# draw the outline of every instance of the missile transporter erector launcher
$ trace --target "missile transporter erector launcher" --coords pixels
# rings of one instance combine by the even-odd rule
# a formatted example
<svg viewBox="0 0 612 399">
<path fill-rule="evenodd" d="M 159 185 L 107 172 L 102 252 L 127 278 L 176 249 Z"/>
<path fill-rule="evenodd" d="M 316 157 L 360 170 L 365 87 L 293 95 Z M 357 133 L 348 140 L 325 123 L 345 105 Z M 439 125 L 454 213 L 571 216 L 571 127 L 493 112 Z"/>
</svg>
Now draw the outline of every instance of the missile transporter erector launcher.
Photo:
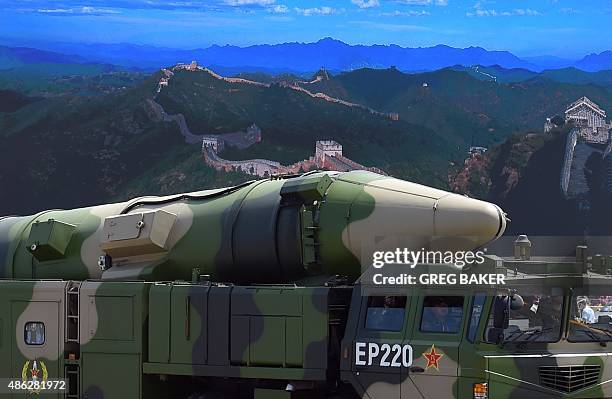
<svg viewBox="0 0 612 399">
<path fill-rule="evenodd" d="M 126 202 L 65 211 L 53 210 L 26 217 L 0 217 L 0 396 L 27 397 L 38 395 L 71 398 L 295 398 L 300 397 L 373 398 L 612 398 L 612 368 L 606 347 L 612 325 L 601 299 L 612 295 L 606 264 L 612 268 L 612 260 L 594 256 L 591 270 L 582 248 L 576 259 L 529 259 L 527 239 L 517 242 L 517 259 L 505 260 L 487 254 L 479 266 L 459 273 L 472 274 L 483 270 L 505 278 L 511 285 L 441 285 L 434 282 L 373 288 L 358 279 L 372 263 L 372 248 L 401 246 L 421 250 L 473 251 L 504 234 L 506 215 L 495 205 L 389 177 L 359 171 L 346 173 L 322 172 L 250 182 L 236 187 L 163 197 L 145 197 Z"/>
</svg>

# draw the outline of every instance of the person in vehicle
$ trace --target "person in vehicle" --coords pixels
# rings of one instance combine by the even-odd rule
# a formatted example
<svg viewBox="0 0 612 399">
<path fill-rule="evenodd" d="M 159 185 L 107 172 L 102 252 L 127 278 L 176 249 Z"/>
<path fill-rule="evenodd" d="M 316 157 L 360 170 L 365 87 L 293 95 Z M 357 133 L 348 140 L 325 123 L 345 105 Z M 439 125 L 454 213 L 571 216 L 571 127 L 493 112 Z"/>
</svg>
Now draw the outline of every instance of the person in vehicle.
<svg viewBox="0 0 612 399">
<path fill-rule="evenodd" d="M 405 316 L 405 311 L 406 297 L 390 296 L 375 296 L 369 298 L 368 311 L 366 322 L 366 328 L 376 330 L 398 331 L 402 328 Z"/>
<path fill-rule="evenodd" d="M 537 315 L 538 315 L 540 319 L 542 324 L 542 328 L 547 329 L 551 328 L 556 329 L 560 326 L 561 322 L 563 303 L 563 297 L 554 295 L 552 296 L 548 296 L 541 298 L 538 307 Z"/>
<path fill-rule="evenodd" d="M 580 318 L 586 323 L 593 324 L 597 322 L 597 318 L 594 311 L 590 306 L 589 301 L 587 297 L 578 297 L 577 303 L 580 314 Z"/>
<path fill-rule="evenodd" d="M 453 333 L 459 331 L 461 319 L 452 313 L 450 308 L 444 297 L 433 297 L 429 303 L 426 303 L 423 314 L 423 318 L 421 327 L 422 331 L 430 332 Z"/>
</svg>

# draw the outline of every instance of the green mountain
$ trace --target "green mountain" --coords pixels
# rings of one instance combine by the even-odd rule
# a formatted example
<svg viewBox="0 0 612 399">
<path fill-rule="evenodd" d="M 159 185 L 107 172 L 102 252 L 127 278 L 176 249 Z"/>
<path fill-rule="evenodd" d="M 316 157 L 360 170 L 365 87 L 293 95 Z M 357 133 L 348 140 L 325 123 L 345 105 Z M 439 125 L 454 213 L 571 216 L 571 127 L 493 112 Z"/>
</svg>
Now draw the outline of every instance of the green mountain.
<svg viewBox="0 0 612 399">
<path fill-rule="evenodd" d="M 508 214 L 511 220 L 507 231 L 508 235 L 525 234 L 547 236 L 581 236 L 585 231 L 594 235 L 612 235 L 612 203 L 610 194 L 605 189 L 604 184 L 607 174 L 606 165 L 600 154 L 594 154 L 587 162 L 587 179 L 590 190 L 585 199 L 589 202 L 589 208 L 581 210 L 576 199 L 568 199 L 563 196 L 560 186 L 560 176 L 563 164 L 569 126 L 553 130 L 550 134 L 539 133 L 514 134 L 499 145 L 494 147 L 483 156 L 476 156 L 469 159 L 451 175 L 450 183 L 455 191 L 480 197 L 500 205 Z"/>
<path fill-rule="evenodd" d="M 43 64 L 47 63 L 62 64 L 76 64 L 84 61 L 84 59 L 78 56 L 69 55 L 48 51 L 24 47 L 9 47 L 0 45 L 0 69 L 8 69 L 30 64 Z"/>
<path fill-rule="evenodd" d="M 552 69 L 546 69 L 540 72 L 535 72 L 527 69 L 517 68 L 504 68 L 498 65 L 486 66 L 477 65 L 468 67 L 457 65 L 448 69 L 467 73 L 471 76 L 479 80 L 501 83 L 512 83 L 523 82 L 531 79 L 544 78 L 557 82 L 584 85 L 590 84 L 607 87 L 612 86 L 612 70 L 602 70 L 594 72 L 590 72 L 571 67 Z"/>
<path fill-rule="evenodd" d="M 447 159 L 456 155 L 456 150 L 449 141 L 432 130 L 407 121 L 393 121 L 360 108 L 333 103 L 281 85 L 264 86 L 240 83 L 231 83 L 218 79 L 206 72 L 178 71 L 171 79 L 168 87 L 163 89 L 157 99 L 169 114 L 183 113 L 192 132 L 199 134 L 212 134 L 243 130 L 253 122 L 263 130 L 263 141 L 247 150 L 233 152 L 233 156 L 243 158 L 259 157 L 290 163 L 302 160 L 313 154 L 315 141 L 322 139 L 333 139 L 343 144 L 345 153 L 352 159 L 360 163 L 379 167 L 391 173 L 407 176 L 439 186 L 445 185 Z M 432 157 L 427 151 L 438 153 L 440 157 Z"/>
<path fill-rule="evenodd" d="M 48 98 L 28 104 L 13 112 L 0 112 L 0 186 L 7 188 L 0 191 L 0 214 L 29 213 L 43 209 L 75 207 L 106 202 L 144 194 L 164 194 L 232 184 L 253 178 L 244 174 L 218 172 L 206 167 L 201 160 L 201 145 L 187 145 L 174 122 L 161 122 L 155 115 L 148 102 L 156 94 L 159 72 L 137 85 L 117 93 L 96 96 L 70 95 Z M 402 121 L 395 122 L 362 109 L 335 104 L 282 86 L 260 87 L 244 84 L 228 83 L 203 72 L 179 72 L 157 99 L 169 113 L 183 113 L 194 133 L 223 133 L 243 130 L 255 121 L 263 130 L 264 138 L 262 142 L 244 151 L 234 150 L 233 157 L 261 156 L 289 163 L 312 156 L 315 139 L 331 138 L 342 142 L 347 155 L 358 162 L 381 167 L 393 174 L 441 186 L 446 185 L 446 160 L 454 151 L 444 139 L 431 130 Z M 429 156 L 430 151 L 441 156 Z"/>
<path fill-rule="evenodd" d="M 584 85 L 592 84 L 595 85 L 611 87 L 612 85 L 612 70 L 605 70 L 594 72 L 587 72 L 576 68 L 570 67 L 572 68 L 556 69 L 543 71 L 541 75 L 546 78 L 559 82 Z"/>
<path fill-rule="evenodd" d="M 36 101 L 36 98 L 29 97 L 19 92 L 11 90 L 0 90 L 0 113 L 11 113 L 16 111 Z"/>
<path fill-rule="evenodd" d="M 465 72 L 448 69 L 418 74 L 406 74 L 392 68 L 388 69 L 363 69 L 334 76 L 329 80 L 324 80 L 302 86 L 311 91 L 324 93 L 367 105 L 378 110 L 399 113 L 401 120 L 430 128 L 464 150 L 471 144 L 487 146 L 501 142 L 512 133 L 541 128 L 545 118 L 563 112 L 567 104 L 585 95 L 597 103 L 604 109 L 612 109 L 612 88 L 592 85 L 581 85 L 557 82 L 542 77 L 515 83 L 499 83 L 477 79 Z"/>
<path fill-rule="evenodd" d="M 527 69 L 517 68 L 513 68 L 507 69 L 497 65 L 489 66 L 475 66 L 467 67 L 459 65 L 451 68 L 452 70 L 465 72 L 476 79 L 486 81 L 494 81 L 500 83 L 513 83 L 525 81 L 539 76 L 539 73 Z"/>
<path fill-rule="evenodd" d="M 218 172 L 203 165 L 200 144 L 187 144 L 175 122 L 163 122 L 150 104 L 153 99 L 169 114 L 183 114 L 192 134 L 217 134 L 241 131 L 255 122 L 262 129 L 263 141 L 243 150 L 230 148 L 220 155 L 228 159 L 268 158 L 288 165 L 313 155 L 315 140 L 333 139 L 343 144 L 345 155 L 361 164 L 379 167 L 394 176 L 438 187 L 449 188 L 449 165 L 463 164 L 469 144 L 497 146 L 516 133 L 532 129 L 541 130 L 544 118 L 561 112 L 567 103 L 586 95 L 608 110 L 612 104 L 612 92 L 602 86 L 565 84 L 542 78 L 515 83 L 503 84 L 479 80 L 464 72 L 448 69 L 424 74 L 406 74 L 393 69 L 380 70 L 364 69 L 334 76 L 319 73 L 312 79 L 300 79 L 293 76 L 260 84 L 221 78 L 206 71 L 177 70 L 157 94 L 162 71 L 149 76 L 128 75 L 128 83 L 110 91 L 89 90 L 89 83 L 111 78 L 116 71 L 87 75 L 69 75 L 67 89 L 63 78 L 49 80 L 45 96 L 36 100 L 14 91 L 6 92 L 4 103 L 17 105 L 0 109 L 0 188 L 0 214 L 29 213 L 46 208 L 75 207 L 112 201 L 145 194 L 165 194 L 233 184 L 253 178 L 245 174 Z M 491 188 L 472 190 L 472 195 L 485 197 L 501 186 L 491 178 Z M 399 113 L 399 120 L 394 120 L 384 112 Z M 358 104 L 339 103 L 335 98 Z M 328 93 L 328 99 L 313 94 Z"/>
<path fill-rule="evenodd" d="M 147 78 L 150 74 L 137 71 L 129 71 L 109 65 L 97 64 L 70 64 L 48 63 L 24 64 L 23 65 L 1 71 L 0 76 L 0 89 L 14 90 L 36 96 L 85 95 L 107 94 L 119 91 L 128 87 L 132 87 Z"/>
<path fill-rule="evenodd" d="M 181 163 L 173 161 L 172 157 L 179 153 L 184 160 L 199 156 L 199 148 L 186 146 L 175 125 L 155 121 L 146 105 L 146 100 L 154 91 L 157 82 L 151 78 L 139 86 L 121 93 L 103 96 L 65 96 L 41 100 L 27 105 L 12 113 L 0 113 L 0 187 L 0 214 L 28 214 L 42 209 L 75 207 L 108 202 L 136 192 L 128 187 L 142 187 L 143 191 L 150 190 L 158 176 L 152 176 L 151 171 L 164 165 L 165 160 L 179 169 Z M 199 175 L 199 182 L 191 177 L 177 188 L 177 192 L 198 184 L 218 184 L 217 172 L 209 171 L 208 175 Z M 164 187 L 159 184 L 154 192 L 162 192 Z M 148 180 L 148 184 L 143 183 L 142 175 Z"/>
</svg>

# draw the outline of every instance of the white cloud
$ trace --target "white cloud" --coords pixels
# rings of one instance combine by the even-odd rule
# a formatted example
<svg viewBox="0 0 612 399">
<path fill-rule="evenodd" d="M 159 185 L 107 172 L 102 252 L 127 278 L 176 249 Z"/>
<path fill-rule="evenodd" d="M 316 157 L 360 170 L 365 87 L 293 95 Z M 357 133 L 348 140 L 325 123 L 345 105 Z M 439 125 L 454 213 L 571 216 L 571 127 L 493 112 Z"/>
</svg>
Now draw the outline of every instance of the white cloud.
<svg viewBox="0 0 612 399">
<path fill-rule="evenodd" d="M 422 6 L 431 5 L 433 2 L 433 0 L 402 0 L 397 2 L 400 2 L 398 3 L 414 6 Z"/>
<path fill-rule="evenodd" d="M 351 0 L 352 3 L 356 5 L 360 8 L 370 8 L 379 6 L 380 4 L 379 0 Z"/>
<path fill-rule="evenodd" d="M 449 0 L 396 0 L 396 3 L 412 6 L 428 6 L 432 5 L 441 6 L 446 6 L 449 4 Z"/>
<path fill-rule="evenodd" d="M 388 12 L 380 13 L 379 16 L 390 17 L 413 17 L 430 15 L 431 14 L 427 11 L 423 10 L 419 11 L 412 10 L 408 11 L 400 11 L 396 10 L 392 12 Z"/>
<path fill-rule="evenodd" d="M 81 6 L 83 7 L 63 8 L 40 8 L 35 10 L 29 9 L 21 9 L 18 11 L 27 12 L 35 12 L 48 15 L 67 16 L 99 15 L 120 14 L 120 12 L 115 10 L 109 9 L 105 9 L 88 6 Z"/>
<path fill-rule="evenodd" d="M 248 6 L 253 5 L 262 6 L 266 6 L 274 4 L 276 0 L 224 0 L 224 4 L 232 6 Z"/>
<path fill-rule="evenodd" d="M 483 8 L 480 2 L 475 5 L 473 10 L 466 13 L 467 17 L 493 17 L 524 16 L 537 16 L 542 14 L 538 11 L 533 9 L 525 8 L 527 9 L 516 9 L 510 10 L 498 11 L 494 9 L 487 9 Z"/>
<path fill-rule="evenodd" d="M 289 12 L 289 8 L 287 6 L 283 5 L 275 5 L 273 6 L 268 8 L 268 10 L 270 13 L 277 14 L 285 14 Z"/>
<path fill-rule="evenodd" d="M 320 15 L 330 15 L 338 13 L 339 11 L 333 8 L 327 6 L 323 6 L 321 7 L 307 8 L 305 9 L 296 7 L 295 10 L 296 12 L 305 16 Z"/>
<path fill-rule="evenodd" d="M 583 12 L 580 10 L 569 7 L 565 7 L 560 9 L 559 8 L 559 13 L 564 14 L 572 15 L 573 14 L 580 14 Z"/>
<path fill-rule="evenodd" d="M 541 14 L 536 10 L 531 9 L 527 8 L 528 9 L 515 9 L 512 11 L 513 15 L 524 16 L 524 15 L 529 16 L 536 16 Z"/>
</svg>

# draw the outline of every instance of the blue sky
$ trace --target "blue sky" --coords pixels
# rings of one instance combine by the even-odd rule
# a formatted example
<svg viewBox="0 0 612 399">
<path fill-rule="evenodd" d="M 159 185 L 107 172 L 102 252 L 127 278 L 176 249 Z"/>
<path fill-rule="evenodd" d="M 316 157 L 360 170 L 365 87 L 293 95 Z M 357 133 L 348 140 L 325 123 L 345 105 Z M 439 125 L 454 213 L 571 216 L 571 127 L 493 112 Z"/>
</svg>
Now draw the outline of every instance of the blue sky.
<svg viewBox="0 0 612 399">
<path fill-rule="evenodd" d="M 445 44 L 458 47 L 481 46 L 490 50 L 509 50 L 520 56 L 554 55 L 564 57 L 581 57 L 586 54 L 612 49 L 610 26 L 612 19 L 612 0 L 480 0 L 314 0 L 310 1 L 278 0 L 0 0 L 0 37 L 3 43 L 24 45 L 51 42 L 113 43 L 124 42 L 179 48 L 207 47 L 213 44 L 245 45 L 294 41 L 311 42 L 324 37 L 331 37 L 353 44 L 395 44 L 412 47 Z"/>
</svg>

